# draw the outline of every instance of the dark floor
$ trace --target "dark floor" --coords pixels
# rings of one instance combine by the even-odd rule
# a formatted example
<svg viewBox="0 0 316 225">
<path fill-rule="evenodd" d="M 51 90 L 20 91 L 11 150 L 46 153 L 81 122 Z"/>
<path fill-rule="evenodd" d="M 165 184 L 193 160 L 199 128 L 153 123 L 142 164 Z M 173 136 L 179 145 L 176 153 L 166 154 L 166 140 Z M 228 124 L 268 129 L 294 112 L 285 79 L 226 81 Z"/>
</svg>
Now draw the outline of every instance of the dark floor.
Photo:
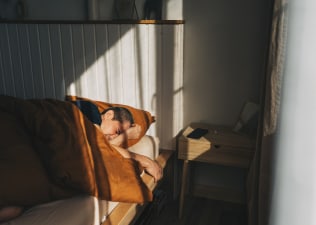
<svg viewBox="0 0 316 225">
<path fill-rule="evenodd" d="M 144 212 L 144 215 L 154 215 L 147 218 L 147 222 L 139 222 L 135 225 L 247 225 L 246 212 L 245 206 L 239 204 L 229 203 L 221 201 L 212 200 L 204 198 L 194 197 L 187 197 L 182 218 L 180 220 L 178 217 L 178 200 L 170 200 L 165 203 L 159 210 L 155 209 L 154 213 L 150 212 Z"/>
<path fill-rule="evenodd" d="M 231 203 L 199 197 L 195 197 L 186 192 L 184 208 L 181 219 L 179 219 L 179 199 L 173 199 L 180 194 L 179 188 L 178 182 L 174 182 L 179 178 L 181 173 L 175 173 L 174 168 L 174 163 L 169 163 L 164 170 L 164 174 L 168 174 L 165 178 L 163 183 L 154 192 L 154 201 L 147 206 L 141 216 L 131 225 L 247 225 L 247 210 L 245 205 L 235 203 Z M 170 158 L 168 162 L 174 162 Z M 171 190 L 178 190 L 171 193 Z"/>
</svg>

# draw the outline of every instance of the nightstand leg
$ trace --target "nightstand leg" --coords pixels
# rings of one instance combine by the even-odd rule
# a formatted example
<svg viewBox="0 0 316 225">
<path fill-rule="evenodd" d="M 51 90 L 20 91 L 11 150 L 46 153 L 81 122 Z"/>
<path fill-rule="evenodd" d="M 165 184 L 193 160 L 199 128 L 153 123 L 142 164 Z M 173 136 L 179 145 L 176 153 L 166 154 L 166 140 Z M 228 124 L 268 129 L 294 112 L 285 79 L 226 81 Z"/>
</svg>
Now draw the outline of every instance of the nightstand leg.
<svg viewBox="0 0 316 225">
<path fill-rule="evenodd" d="M 188 173 L 189 165 L 189 160 L 184 160 L 183 166 L 182 177 L 181 190 L 180 194 L 179 209 L 179 219 L 183 218 L 182 217 L 184 202 L 185 190 Z"/>
</svg>

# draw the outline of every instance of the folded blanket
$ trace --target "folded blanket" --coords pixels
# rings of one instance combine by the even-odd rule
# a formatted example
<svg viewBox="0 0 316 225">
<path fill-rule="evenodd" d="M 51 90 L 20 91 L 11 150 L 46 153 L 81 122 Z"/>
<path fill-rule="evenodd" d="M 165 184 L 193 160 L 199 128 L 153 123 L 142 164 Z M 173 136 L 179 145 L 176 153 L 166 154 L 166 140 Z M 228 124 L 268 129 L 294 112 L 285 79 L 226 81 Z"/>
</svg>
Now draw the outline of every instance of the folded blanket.
<svg viewBox="0 0 316 225">
<path fill-rule="evenodd" d="M 0 133 L 1 137 L 0 144 L 0 205 L 31 205 L 72 196 L 81 193 L 95 196 L 101 199 L 114 201 L 129 202 L 143 202 L 152 200 L 152 194 L 140 177 L 139 166 L 135 160 L 123 158 L 107 141 L 104 136 L 81 112 L 76 106 L 69 102 L 50 99 L 24 100 L 6 96 L 0 96 Z"/>
</svg>

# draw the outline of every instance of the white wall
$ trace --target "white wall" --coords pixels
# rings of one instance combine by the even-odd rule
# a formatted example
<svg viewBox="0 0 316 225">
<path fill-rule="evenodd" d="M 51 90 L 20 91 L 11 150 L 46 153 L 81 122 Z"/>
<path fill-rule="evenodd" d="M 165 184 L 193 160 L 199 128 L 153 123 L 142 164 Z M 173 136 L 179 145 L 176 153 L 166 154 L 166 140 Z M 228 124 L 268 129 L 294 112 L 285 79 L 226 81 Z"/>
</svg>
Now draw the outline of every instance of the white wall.
<svg viewBox="0 0 316 225">
<path fill-rule="evenodd" d="M 184 0 L 184 16 L 185 24 L 184 47 L 184 125 L 194 121 L 215 124 L 233 125 L 236 121 L 238 116 L 245 101 L 251 100 L 259 103 L 260 89 L 260 83 L 263 73 L 263 69 L 268 35 L 268 12 L 269 1 L 265 0 L 252 0 L 234 1 L 212 0 Z"/>
<path fill-rule="evenodd" d="M 45 20 L 74 20 L 78 19 L 83 20 L 87 18 L 88 14 L 87 8 L 87 4 L 86 0 L 53 0 L 55 1 L 47 0 L 12 0 L 8 1 L 0 1 L 0 17 L 7 19 L 29 19 L 36 20 L 40 19 Z"/>
<path fill-rule="evenodd" d="M 194 122 L 202 122 L 232 126 L 234 125 L 245 102 L 249 100 L 258 103 L 260 102 L 261 83 L 264 73 L 265 59 L 269 36 L 269 13 L 271 1 L 265 0 L 244 0 L 240 1 L 206 0 L 183 0 L 183 17 L 185 21 L 184 32 L 184 74 L 183 89 L 184 109 L 184 125 Z M 227 175 L 229 168 L 223 167 L 215 171 L 219 175 L 215 177 L 200 170 L 196 167 L 196 172 L 204 175 L 201 180 L 205 179 L 202 184 L 220 186 L 237 191 L 245 189 L 245 180 L 240 179 L 235 186 L 228 183 L 231 176 L 246 177 L 247 171 L 235 169 L 230 171 L 231 175 Z"/>
<path fill-rule="evenodd" d="M 88 15 L 88 11 L 86 10 L 87 4 L 85 0 L 53 0 L 55 1 L 47 0 L 46 1 L 40 0 L 24 0 L 26 14 L 26 18 L 35 20 L 40 19 L 51 20 L 49 19 L 58 20 L 56 19 L 63 20 L 67 20 L 86 19 Z"/>
<path fill-rule="evenodd" d="M 114 9 L 114 3 L 119 0 L 53 0 L 55 1 L 47 0 L 13 0 L 9 1 L 0 1 L 0 18 L 11 19 L 19 19 L 19 15 L 17 15 L 17 7 L 18 1 L 23 10 L 23 15 L 24 19 L 41 20 L 80 20 L 93 19 L 106 20 L 117 19 L 117 15 Z M 183 17 L 183 13 L 182 0 L 160 0 L 163 1 L 162 19 L 167 20 L 181 20 Z M 146 0 L 135 0 L 135 4 L 137 13 L 135 12 L 130 19 L 144 19 L 143 7 Z"/>
<path fill-rule="evenodd" d="M 280 130 L 278 136 L 278 141 L 274 149 L 276 158 L 273 161 L 273 180 L 271 189 L 272 191 L 272 206 L 270 210 L 271 217 L 269 223 L 271 225 L 294 225 L 301 224 L 312 225 L 316 224 L 316 178 L 315 174 L 316 166 L 315 162 L 316 154 L 315 150 L 316 148 L 316 94 L 315 90 L 316 84 L 316 66 L 315 62 L 316 54 L 316 22 L 315 18 L 316 2 L 313 0 L 290 0 L 288 7 L 289 11 L 288 35 L 288 39 L 284 71 L 281 101 L 280 124 Z"/>
</svg>

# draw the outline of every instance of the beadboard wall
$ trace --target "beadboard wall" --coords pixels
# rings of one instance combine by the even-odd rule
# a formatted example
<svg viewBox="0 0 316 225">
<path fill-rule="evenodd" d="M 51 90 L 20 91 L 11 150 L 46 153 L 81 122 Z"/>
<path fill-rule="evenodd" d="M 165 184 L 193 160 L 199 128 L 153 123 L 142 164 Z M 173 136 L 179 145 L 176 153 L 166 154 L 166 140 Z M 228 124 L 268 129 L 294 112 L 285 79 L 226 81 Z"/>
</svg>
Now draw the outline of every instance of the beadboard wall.
<svg viewBox="0 0 316 225">
<path fill-rule="evenodd" d="M 130 105 L 147 110 L 156 116 L 156 123 L 149 129 L 148 134 L 158 136 L 160 140 L 160 147 L 166 149 L 174 149 L 174 138 L 183 127 L 183 24 L 66 24 L 6 23 L 0 23 L 0 94 L 4 94 L 24 98 L 52 98 L 63 99 L 66 94 L 82 96 L 97 100 Z"/>
</svg>

